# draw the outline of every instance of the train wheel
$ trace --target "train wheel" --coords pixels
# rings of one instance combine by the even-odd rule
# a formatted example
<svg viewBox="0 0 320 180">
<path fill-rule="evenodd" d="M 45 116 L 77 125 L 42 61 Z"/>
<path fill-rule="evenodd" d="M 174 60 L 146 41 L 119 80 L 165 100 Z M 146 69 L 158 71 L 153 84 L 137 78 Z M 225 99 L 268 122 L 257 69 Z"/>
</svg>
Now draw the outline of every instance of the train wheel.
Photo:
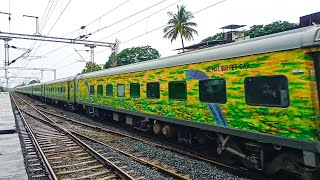
<svg viewBox="0 0 320 180">
<path fill-rule="evenodd" d="M 153 132 L 157 135 L 159 135 L 162 131 L 162 125 L 156 122 L 155 124 L 154 122 L 153 128 Z"/>
<path fill-rule="evenodd" d="M 171 138 L 175 136 L 175 129 L 173 127 L 169 125 L 165 125 L 162 129 L 162 130 L 163 136 L 164 134 L 167 138 Z"/>
</svg>

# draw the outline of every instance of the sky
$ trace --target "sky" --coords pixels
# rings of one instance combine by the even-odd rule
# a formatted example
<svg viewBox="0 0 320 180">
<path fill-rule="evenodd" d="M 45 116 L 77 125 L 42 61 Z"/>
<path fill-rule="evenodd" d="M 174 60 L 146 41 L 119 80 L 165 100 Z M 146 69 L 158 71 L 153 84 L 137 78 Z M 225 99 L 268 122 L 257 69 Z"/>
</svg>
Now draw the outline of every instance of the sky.
<svg viewBox="0 0 320 180">
<path fill-rule="evenodd" d="M 163 38 L 163 27 L 169 19 L 167 11 L 177 12 L 177 5 L 185 5 L 187 10 L 194 14 L 193 22 L 198 23 L 195 28 L 198 32 L 191 41 L 185 41 L 185 46 L 198 43 L 203 39 L 222 31 L 220 27 L 232 24 L 246 25 L 242 30 L 249 29 L 251 25 L 266 24 L 279 20 L 284 20 L 294 23 L 299 23 L 299 17 L 319 11 L 319 0 L 313 0 L 306 1 L 300 0 L 271 0 L 265 1 L 247 0 L 134 0 L 19 0 L 0 0 L 0 12 L 11 13 L 11 20 L 9 26 L 8 15 L 0 13 L 0 31 L 32 35 L 36 33 L 36 18 L 23 17 L 23 15 L 35 16 L 39 17 L 39 31 L 42 36 L 48 36 L 70 38 L 76 38 L 82 35 L 92 33 L 87 40 L 114 43 L 117 38 L 120 42 L 119 52 L 126 48 L 149 45 L 158 50 L 162 58 L 179 53 L 175 49 L 181 48 L 181 40 L 172 41 Z M 84 68 L 85 62 L 82 58 L 90 62 L 90 55 L 89 48 L 82 45 L 67 44 L 26 40 L 11 39 L 9 45 L 24 49 L 9 49 L 9 56 L 10 62 L 24 53 L 26 49 L 31 49 L 30 57 L 19 59 L 9 67 L 45 68 L 56 69 L 57 79 L 76 75 Z M 28 82 L 32 78 L 41 78 L 41 71 L 9 70 L 9 87 L 13 87 L 24 82 Z M 111 49 L 107 47 L 95 47 L 94 61 L 99 64 L 104 64 L 111 53 Z M 44 71 L 42 82 L 53 80 L 54 76 L 52 71 Z M 0 56 L 2 61 L 0 67 L 4 66 L 4 41 L 0 41 Z M 4 70 L 0 70 L 0 85 L 4 86 Z M 86 25 L 84 29 L 79 28 Z"/>
</svg>

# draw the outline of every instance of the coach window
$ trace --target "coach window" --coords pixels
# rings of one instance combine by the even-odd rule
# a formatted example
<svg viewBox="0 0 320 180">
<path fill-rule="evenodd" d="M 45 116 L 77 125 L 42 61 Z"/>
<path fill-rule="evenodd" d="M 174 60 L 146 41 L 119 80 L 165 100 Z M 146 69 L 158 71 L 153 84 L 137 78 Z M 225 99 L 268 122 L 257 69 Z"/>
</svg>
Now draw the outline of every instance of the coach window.
<svg viewBox="0 0 320 180">
<path fill-rule="evenodd" d="M 226 81 L 223 79 L 208 79 L 204 80 L 200 80 L 199 83 L 199 97 L 201 102 L 210 103 L 218 103 L 223 104 L 227 102 L 226 87 Z"/>
<path fill-rule="evenodd" d="M 123 84 L 117 84 L 117 96 L 120 97 L 124 97 L 125 95 L 125 85 Z"/>
<path fill-rule="evenodd" d="M 112 84 L 108 84 L 107 86 L 106 84 L 106 95 L 109 96 L 113 96 L 113 85 Z"/>
<path fill-rule="evenodd" d="M 289 100 L 288 81 L 287 77 L 282 75 L 277 75 L 275 76 L 263 76 L 249 77 L 245 78 L 245 98 L 246 102 L 248 105 L 259 106 L 282 107 L 284 108 L 289 106 Z"/>
<path fill-rule="evenodd" d="M 173 100 L 186 101 L 187 99 L 187 87 L 186 81 L 172 81 L 168 83 L 169 87 L 169 100 Z"/>
<path fill-rule="evenodd" d="M 131 83 L 130 86 L 130 97 L 135 98 L 139 98 L 140 96 L 140 84 L 138 83 Z"/>
<path fill-rule="evenodd" d="M 152 99 L 156 99 L 160 98 L 160 86 L 159 82 L 154 82 L 150 83 L 147 83 L 147 98 Z"/>
<path fill-rule="evenodd" d="M 95 91 L 94 85 L 90 85 L 90 89 L 89 87 L 90 91 L 90 95 L 94 95 Z"/>
<path fill-rule="evenodd" d="M 103 85 L 98 85 L 97 88 L 97 95 L 99 96 L 103 96 Z"/>
</svg>

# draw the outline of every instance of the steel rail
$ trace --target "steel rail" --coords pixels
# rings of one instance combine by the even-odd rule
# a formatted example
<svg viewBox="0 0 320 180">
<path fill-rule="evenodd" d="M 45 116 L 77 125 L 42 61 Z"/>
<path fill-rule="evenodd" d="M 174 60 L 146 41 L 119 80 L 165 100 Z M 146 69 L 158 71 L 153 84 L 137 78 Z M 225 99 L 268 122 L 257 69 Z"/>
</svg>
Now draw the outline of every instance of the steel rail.
<svg viewBox="0 0 320 180">
<path fill-rule="evenodd" d="M 74 123 L 86 126 L 100 130 L 107 133 L 111 133 L 119 135 L 130 138 L 136 140 L 152 145 L 163 148 L 167 150 L 173 151 L 178 153 L 184 155 L 200 160 L 217 165 L 228 168 L 234 170 L 239 171 L 239 169 L 232 166 L 227 165 L 211 159 L 193 154 L 191 154 L 196 152 L 185 152 L 183 153 L 177 150 L 172 149 L 160 144 L 153 142 L 148 141 L 135 137 L 115 131 L 107 129 L 89 124 L 77 121 L 73 119 L 69 118 L 59 115 L 49 112 L 44 110 L 38 109 L 39 111 L 61 118 Z"/>
<path fill-rule="evenodd" d="M 44 153 L 40 147 L 40 146 L 37 141 L 34 134 L 33 130 L 32 130 L 22 114 L 21 110 L 17 104 L 11 93 L 10 92 L 10 96 L 13 102 L 14 102 L 14 106 L 16 107 L 20 117 L 23 123 L 35 146 L 38 152 L 41 156 L 41 160 L 42 160 L 49 175 L 50 178 L 54 180 L 58 180 L 58 179 L 55 174 Z"/>
<path fill-rule="evenodd" d="M 72 131 L 70 132 L 76 135 L 94 142 L 108 147 L 125 155 L 136 161 L 158 169 L 166 174 L 167 174 L 174 177 L 175 178 L 184 180 L 188 180 L 191 179 L 189 175 L 182 175 L 172 170 L 169 170 L 158 165 L 154 163 L 152 163 L 148 161 L 137 157 L 132 154 L 126 152 L 117 148 L 115 148 L 111 146 L 97 140 L 91 138 L 85 135 L 83 135 L 74 131 Z"/>
<path fill-rule="evenodd" d="M 24 99 L 17 95 L 18 99 L 19 98 L 43 117 L 48 121 L 44 121 L 44 120 L 29 113 L 28 114 L 41 121 L 43 121 L 59 129 L 66 134 L 72 139 L 85 149 L 85 150 L 99 161 L 106 166 L 111 168 L 114 171 L 123 179 L 135 180 L 133 179 L 136 179 L 123 170 L 115 164 L 109 160 L 105 158 L 100 154 L 92 148 L 90 147 L 74 135 L 60 125 L 56 123 L 40 111 L 32 105 L 24 100 Z"/>
<path fill-rule="evenodd" d="M 246 169 L 242 167 L 235 167 L 216 160 L 212 158 L 194 151 L 187 149 L 181 149 L 181 147 L 174 144 L 165 142 L 166 141 L 161 141 L 162 145 L 156 142 L 151 142 L 137 137 L 108 129 L 96 126 L 82 122 L 66 117 L 50 112 L 41 109 L 37 109 L 40 111 L 47 114 L 55 116 L 80 125 L 86 126 L 100 130 L 107 133 L 112 133 L 118 135 L 120 135 L 126 137 L 152 145 L 158 147 L 183 155 L 199 160 L 219 166 L 225 168 L 230 169 L 228 170 L 235 172 L 237 175 L 238 173 L 251 177 L 266 177 L 264 176 L 258 172 L 250 172 Z"/>
</svg>

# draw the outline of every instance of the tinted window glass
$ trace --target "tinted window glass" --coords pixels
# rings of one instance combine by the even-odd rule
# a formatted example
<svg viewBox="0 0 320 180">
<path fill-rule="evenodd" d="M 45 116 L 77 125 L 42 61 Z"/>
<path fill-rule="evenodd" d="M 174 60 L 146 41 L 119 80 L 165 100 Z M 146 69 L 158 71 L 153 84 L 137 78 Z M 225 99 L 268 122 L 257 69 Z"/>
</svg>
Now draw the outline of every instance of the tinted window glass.
<svg viewBox="0 0 320 180">
<path fill-rule="evenodd" d="M 245 78 L 245 95 L 246 103 L 249 105 L 265 106 L 284 107 L 288 107 L 289 105 L 288 81 L 286 77 L 282 75 L 277 75 L 279 76 L 265 76 L 249 77 Z"/>
<path fill-rule="evenodd" d="M 219 103 L 223 104 L 227 102 L 226 89 L 226 83 L 224 79 L 207 79 L 205 80 L 200 80 L 199 83 L 199 92 L 200 100 L 201 102 L 212 103 Z"/>
<path fill-rule="evenodd" d="M 147 83 L 147 98 L 154 99 L 160 98 L 160 84 L 157 82 L 153 82 L 155 83 Z"/>
<path fill-rule="evenodd" d="M 169 99 L 172 100 L 183 100 L 183 101 L 187 100 L 187 93 L 186 82 L 184 81 L 171 81 L 173 82 L 169 82 Z"/>
<path fill-rule="evenodd" d="M 113 85 L 112 84 L 108 84 L 106 87 L 106 95 L 109 96 L 113 96 Z"/>
<path fill-rule="evenodd" d="M 141 97 L 140 96 L 140 84 L 138 83 L 131 83 L 130 86 L 130 97 L 137 98 Z"/>
<path fill-rule="evenodd" d="M 94 95 L 95 89 L 94 90 L 94 85 L 90 85 L 90 95 Z"/>
<path fill-rule="evenodd" d="M 99 96 L 103 96 L 103 85 L 98 85 L 97 88 L 97 95 Z"/>
<path fill-rule="evenodd" d="M 124 97 L 125 95 L 125 85 L 123 84 L 118 84 L 117 87 L 117 96 L 120 97 Z"/>
</svg>

